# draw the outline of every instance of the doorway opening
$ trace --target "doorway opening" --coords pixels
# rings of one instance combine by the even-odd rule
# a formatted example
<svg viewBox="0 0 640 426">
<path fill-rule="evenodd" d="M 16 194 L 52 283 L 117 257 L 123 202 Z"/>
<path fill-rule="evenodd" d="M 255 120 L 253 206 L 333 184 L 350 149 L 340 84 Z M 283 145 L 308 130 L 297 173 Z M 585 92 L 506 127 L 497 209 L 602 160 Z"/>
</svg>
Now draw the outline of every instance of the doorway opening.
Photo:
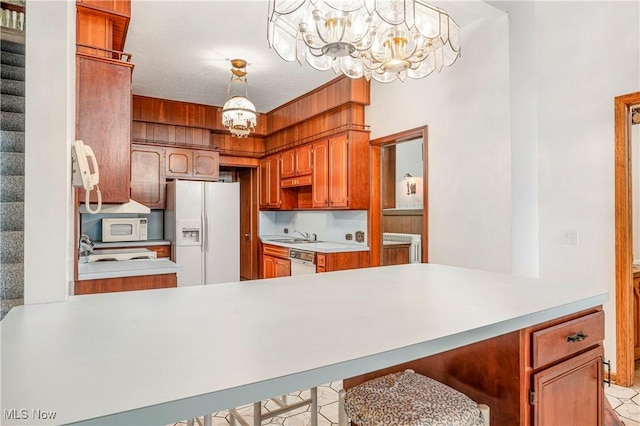
<svg viewBox="0 0 640 426">
<path fill-rule="evenodd" d="M 632 386 L 634 379 L 634 367 L 635 353 L 634 349 L 638 335 L 638 300 L 633 291 L 633 239 L 632 190 L 634 186 L 632 181 L 631 108 L 640 104 L 640 91 L 614 98 L 615 126 L 615 263 L 616 285 L 615 295 L 616 317 L 616 367 L 615 382 L 621 386 Z M 636 188 L 640 185 L 637 181 Z M 637 188 L 635 192 L 637 197 Z"/>
<path fill-rule="evenodd" d="M 398 263 L 419 262 L 426 263 L 428 259 L 428 222 L 427 125 L 372 140 L 371 145 L 372 207 L 370 211 L 370 251 L 371 267 Z M 408 245 L 403 258 L 395 248 L 401 243 Z M 392 240 L 385 241 L 385 235 Z"/>
</svg>

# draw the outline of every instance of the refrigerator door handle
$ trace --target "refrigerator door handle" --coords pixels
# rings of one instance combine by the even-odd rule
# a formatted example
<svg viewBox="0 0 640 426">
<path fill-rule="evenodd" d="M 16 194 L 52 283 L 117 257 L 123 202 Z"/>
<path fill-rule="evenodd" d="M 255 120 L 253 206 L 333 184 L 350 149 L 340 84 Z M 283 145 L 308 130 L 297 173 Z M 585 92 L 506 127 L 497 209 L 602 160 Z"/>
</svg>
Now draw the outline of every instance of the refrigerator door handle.
<svg viewBox="0 0 640 426">
<path fill-rule="evenodd" d="M 206 213 L 202 213 L 202 222 L 203 242 L 203 251 L 206 253 L 208 250 L 208 220 L 207 215 Z"/>
</svg>

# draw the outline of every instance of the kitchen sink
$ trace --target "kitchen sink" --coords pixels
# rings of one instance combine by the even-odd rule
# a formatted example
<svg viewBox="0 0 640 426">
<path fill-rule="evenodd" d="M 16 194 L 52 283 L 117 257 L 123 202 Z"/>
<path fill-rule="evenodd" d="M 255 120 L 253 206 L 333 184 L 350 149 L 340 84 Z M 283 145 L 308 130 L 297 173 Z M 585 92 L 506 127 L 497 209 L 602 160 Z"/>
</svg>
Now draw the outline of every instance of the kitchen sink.
<svg viewBox="0 0 640 426">
<path fill-rule="evenodd" d="M 266 242 L 277 242 L 291 244 L 303 244 L 319 242 L 320 241 L 315 241 L 297 238 L 279 238 L 275 239 L 271 239 Z"/>
</svg>

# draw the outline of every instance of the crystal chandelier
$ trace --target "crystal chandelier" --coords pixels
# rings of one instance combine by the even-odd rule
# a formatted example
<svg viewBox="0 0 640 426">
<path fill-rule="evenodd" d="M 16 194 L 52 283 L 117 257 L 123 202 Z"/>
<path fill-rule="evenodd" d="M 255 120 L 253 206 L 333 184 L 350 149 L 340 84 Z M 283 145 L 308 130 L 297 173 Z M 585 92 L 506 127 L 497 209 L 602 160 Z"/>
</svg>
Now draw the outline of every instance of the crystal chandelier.
<svg viewBox="0 0 640 426">
<path fill-rule="evenodd" d="M 246 138 L 249 134 L 255 130 L 257 118 L 256 108 L 253 104 L 247 97 L 248 91 L 246 77 L 246 71 L 247 61 L 240 59 L 235 59 L 231 61 L 232 68 L 231 71 L 232 75 L 228 87 L 228 94 L 229 98 L 222 108 L 222 122 L 225 128 L 229 130 L 232 136 L 242 138 Z M 245 89 L 245 96 L 241 96 L 237 95 L 231 96 L 231 90 L 234 83 L 239 84 L 243 84 Z"/>
<path fill-rule="evenodd" d="M 337 73 L 342 73 L 352 78 L 363 77 L 386 83 L 399 79 L 404 81 L 406 77 L 415 79 L 422 78 L 443 67 L 452 65 L 460 55 L 459 26 L 445 11 L 420 0 L 270 0 L 268 22 L 268 44 L 286 61 L 305 61 L 314 68 L 320 70 L 332 69 Z"/>
</svg>

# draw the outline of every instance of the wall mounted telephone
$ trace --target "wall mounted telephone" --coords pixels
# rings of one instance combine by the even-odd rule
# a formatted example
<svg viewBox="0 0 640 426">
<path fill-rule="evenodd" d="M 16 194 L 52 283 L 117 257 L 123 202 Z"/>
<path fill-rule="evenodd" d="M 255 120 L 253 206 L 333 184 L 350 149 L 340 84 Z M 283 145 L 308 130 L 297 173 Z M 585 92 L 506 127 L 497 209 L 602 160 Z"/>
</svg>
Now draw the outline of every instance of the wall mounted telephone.
<svg viewBox="0 0 640 426">
<path fill-rule="evenodd" d="M 99 172 L 96 158 L 92 150 L 89 146 L 84 144 L 82 140 L 76 140 L 72 147 L 72 185 L 75 187 L 80 187 L 85 189 L 85 205 L 88 212 L 92 214 L 96 214 L 101 210 L 102 202 L 100 190 L 98 186 L 99 180 Z M 95 186 L 98 202 L 96 210 L 91 210 L 90 203 L 90 192 Z M 89 166 L 89 160 L 91 163 L 93 174 Z"/>
</svg>

